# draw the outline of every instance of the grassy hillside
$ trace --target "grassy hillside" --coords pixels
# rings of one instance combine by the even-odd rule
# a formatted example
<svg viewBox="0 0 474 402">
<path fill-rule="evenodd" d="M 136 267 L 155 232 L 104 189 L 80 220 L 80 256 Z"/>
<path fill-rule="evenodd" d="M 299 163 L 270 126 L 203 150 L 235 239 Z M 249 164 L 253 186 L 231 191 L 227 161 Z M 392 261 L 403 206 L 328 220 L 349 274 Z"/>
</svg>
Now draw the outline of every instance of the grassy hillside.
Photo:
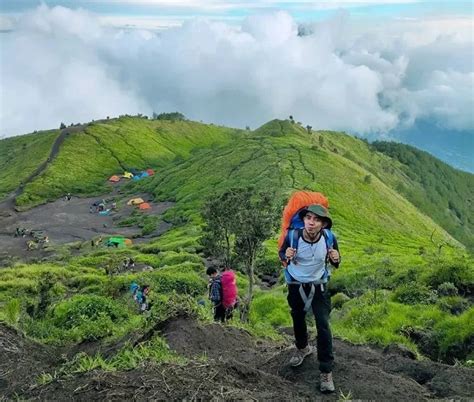
<svg viewBox="0 0 474 402">
<path fill-rule="evenodd" d="M 187 157 L 193 149 L 228 141 L 235 130 L 215 126 L 183 121 L 159 121 L 140 118 L 123 117 L 123 118 L 89 124 L 81 131 L 71 133 L 65 140 L 57 157 L 37 179 L 25 186 L 24 192 L 16 200 L 18 207 L 30 207 L 60 197 L 67 192 L 75 194 L 99 194 L 107 190 L 106 179 L 113 174 L 120 174 L 128 168 L 144 169 L 150 167 L 159 168 L 175 157 Z"/>
<path fill-rule="evenodd" d="M 419 209 L 442 225 L 444 229 L 461 241 L 470 249 L 474 251 L 474 175 L 469 173 L 460 171 L 453 168 L 425 152 L 407 145 L 390 142 L 375 142 L 371 145 L 378 151 L 382 152 L 401 163 L 401 171 L 410 179 L 393 183 L 396 189 Z"/>
<path fill-rule="evenodd" d="M 18 326 L 29 335 L 46 342 L 62 343 L 118 338 L 138 327 L 142 331 L 185 308 L 203 319 L 209 319 L 209 306 L 202 307 L 197 301 L 207 296 L 200 240 L 202 233 L 201 206 L 206 199 L 231 187 L 252 185 L 262 189 L 275 190 L 279 199 L 285 200 L 293 190 L 306 189 L 323 192 L 328 196 L 336 234 L 339 240 L 343 262 L 331 281 L 334 307 L 334 326 L 336 335 L 358 342 L 370 342 L 385 345 L 396 341 L 435 359 L 457 358 L 464 361 L 473 357 L 469 347 L 474 331 L 474 310 L 469 299 L 474 289 L 472 261 L 465 248 L 428 214 L 423 214 L 397 190 L 400 183 L 408 187 L 416 184 L 399 160 L 378 152 L 361 140 L 339 133 L 320 131 L 309 133 L 297 124 L 275 120 L 252 132 L 190 122 L 156 121 L 128 117 L 88 125 L 82 132 L 71 133 L 64 142 L 58 155 L 41 175 L 27 186 L 16 202 L 25 208 L 56 198 L 68 191 L 78 194 L 98 194 L 107 190 L 106 180 L 109 175 L 131 168 L 157 167 L 156 176 L 125 186 L 127 193 L 151 192 L 158 200 L 176 202 L 162 217 L 174 227 L 159 237 L 125 250 L 91 249 L 88 243 L 58 250 L 56 260 L 32 265 L 18 264 L 0 271 L 0 319 Z M 268 290 L 257 289 L 248 329 L 254 333 L 277 336 L 276 327 L 290 325 L 284 285 Z M 154 307 L 149 321 L 137 315 L 127 289 L 132 281 L 152 284 Z M 107 274 L 107 267 L 121 260 L 126 255 L 153 267 L 150 272 Z M 258 273 L 278 271 L 276 235 L 266 242 L 266 250 L 258 259 Z M 248 283 L 241 274 L 238 283 L 242 294 Z M 135 366 L 148 355 L 144 353 L 134 360 Z"/>
<path fill-rule="evenodd" d="M 47 131 L 0 140 L 0 200 L 8 194 L 18 188 L 22 182 L 32 174 L 40 164 L 46 161 L 52 147 L 53 142 L 59 134 L 59 130 Z"/>
</svg>

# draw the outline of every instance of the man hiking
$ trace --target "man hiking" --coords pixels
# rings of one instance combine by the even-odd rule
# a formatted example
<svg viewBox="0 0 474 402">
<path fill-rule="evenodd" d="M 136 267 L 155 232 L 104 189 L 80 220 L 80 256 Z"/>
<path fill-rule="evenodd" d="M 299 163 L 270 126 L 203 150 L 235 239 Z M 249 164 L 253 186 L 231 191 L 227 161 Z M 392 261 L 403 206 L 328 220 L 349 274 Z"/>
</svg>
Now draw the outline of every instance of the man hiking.
<svg viewBox="0 0 474 402">
<path fill-rule="evenodd" d="M 236 283 L 236 276 L 234 271 L 227 267 L 224 270 L 220 275 L 215 267 L 209 267 L 206 272 L 210 278 L 209 283 L 209 297 L 214 306 L 214 320 L 217 321 L 224 322 L 232 318 L 233 312 L 237 305 L 238 291 Z"/>
<path fill-rule="evenodd" d="M 278 253 L 285 267 L 285 278 L 288 285 L 288 302 L 291 309 L 295 339 L 296 351 L 289 364 L 295 367 L 301 365 L 306 357 L 313 352 L 313 347 L 308 344 L 308 335 L 305 317 L 307 311 L 312 310 L 315 317 L 317 330 L 317 350 L 320 372 L 320 388 L 322 392 L 335 392 L 332 376 L 333 360 L 332 336 L 329 324 L 329 316 L 331 308 L 330 296 L 327 285 L 330 274 L 328 263 L 338 268 L 340 260 L 337 242 L 335 238 L 329 230 L 332 225 L 332 221 L 325 206 L 318 204 L 312 204 L 297 212 L 305 227 L 288 231 Z"/>
<path fill-rule="evenodd" d="M 213 304 L 214 308 L 214 321 L 219 322 L 225 322 L 226 317 L 225 310 L 222 303 L 222 288 L 221 279 L 219 274 L 215 267 L 210 267 L 206 269 L 206 273 L 209 277 L 209 282 L 208 286 L 209 290 L 209 298 Z"/>
</svg>

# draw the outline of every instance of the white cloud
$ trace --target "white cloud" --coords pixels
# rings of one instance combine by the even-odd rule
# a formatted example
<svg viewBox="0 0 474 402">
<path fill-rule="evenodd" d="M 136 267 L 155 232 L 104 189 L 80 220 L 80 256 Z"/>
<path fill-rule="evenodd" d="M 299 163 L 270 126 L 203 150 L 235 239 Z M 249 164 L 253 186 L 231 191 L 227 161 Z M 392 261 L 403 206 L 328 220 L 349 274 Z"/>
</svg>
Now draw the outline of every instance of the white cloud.
<svg viewBox="0 0 474 402">
<path fill-rule="evenodd" d="M 353 23 L 348 15 L 341 14 L 330 20 L 314 24 L 310 35 L 298 36 L 297 22 L 286 12 L 252 16 L 238 26 L 196 18 L 157 34 L 144 30 L 119 30 L 105 27 L 98 17 L 81 10 L 42 6 L 21 17 L 15 30 L 5 35 L 2 60 L 0 120 L 0 136 L 11 135 L 58 126 L 60 122 L 83 122 L 109 115 L 180 111 L 190 118 L 241 127 L 248 125 L 254 128 L 272 118 L 285 118 L 291 113 L 297 119 L 316 128 L 337 129 L 372 135 L 388 132 L 394 128 L 411 125 L 418 119 L 430 119 L 447 128 L 473 131 L 473 89 L 472 38 L 467 29 L 456 30 L 455 25 L 442 24 L 437 33 L 433 21 L 397 21 L 369 28 Z"/>
</svg>

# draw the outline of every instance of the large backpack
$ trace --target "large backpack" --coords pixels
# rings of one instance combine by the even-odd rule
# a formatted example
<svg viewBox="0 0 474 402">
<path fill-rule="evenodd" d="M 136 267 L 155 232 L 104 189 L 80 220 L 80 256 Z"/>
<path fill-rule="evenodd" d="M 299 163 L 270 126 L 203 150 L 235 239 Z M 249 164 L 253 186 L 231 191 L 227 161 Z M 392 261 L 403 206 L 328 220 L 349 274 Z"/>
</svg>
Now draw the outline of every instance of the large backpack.
<svg viewBox="0 0 474 402">
<path fill-rule="evenodd" d="M 328 199 L 322 194 L 318 192 L 298 191 L 293 193 L 287 203 L 283 211 L 280 237 L 278 241 L 278 247 L 280 250 L 290 229 L 299 229 L 304 228 L 304 223 L 298 213 L 304 208 L 314 204 L 318 204 L 324 206 L 327 210 L 329 207 Z"/>
<path fill-rule="evenodd" d="M 318 204 L 328 208 L 329 204 L 327 199 L 323 194 L 317 192 L 299 191 L 293 193 L 284 209 L 283 213 L 280 237 L 278 243 L 278 249 L 280 250 L 287 237 L 291 248 L 297 249 L 298 245 L 298 241 L 302 233 L 304 227 L 304 223 L 300 216 L 300 211 L 310 205 Z M 315 292 L 315 285 L 311 282 L 311 290 L 307 296 L 301 284 L 294 279 L 289 273 L 287 269 L 284 269 L 284 276 L 286 284 L 300 284 L 299 292 L 305 305 L 304 310 L 309 312 Z M 323 229 L 323 236 L 325 240 L 327 250 L 333 248 L 334 242 L 334 236 L 329 229 Z M 326 256 L 326 263 L 324 275 L 321 279 L 325 282 L 329 280 L 331 273 L 328 263 L 328 260 Z M 287 260 L 281 262 L 287 268 Z"/>
<path fill-rule="evenodd" d="M 224 308 L 233 308 L 237 301 L 237 294 L 236 275 L 232 270 L 223 271 L 220 277 L 222 292 L 222 304 Z"/>
</svg>

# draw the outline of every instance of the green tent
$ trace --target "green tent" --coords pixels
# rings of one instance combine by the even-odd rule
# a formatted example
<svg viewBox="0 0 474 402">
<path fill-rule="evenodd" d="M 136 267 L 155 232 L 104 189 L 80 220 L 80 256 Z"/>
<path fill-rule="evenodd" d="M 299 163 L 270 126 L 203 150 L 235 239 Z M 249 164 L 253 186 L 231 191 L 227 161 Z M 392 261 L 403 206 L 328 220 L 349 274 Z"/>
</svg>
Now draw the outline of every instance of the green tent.
<svg viewBox="0 0 474 402">
<path fill-rule="evenodd" d="M 107 246 L 124 247 L 126 246 L 125 242 L 125 238 L 121 237 L 111 237 L 107 240 L 106 244 Z"/>
</svg>

